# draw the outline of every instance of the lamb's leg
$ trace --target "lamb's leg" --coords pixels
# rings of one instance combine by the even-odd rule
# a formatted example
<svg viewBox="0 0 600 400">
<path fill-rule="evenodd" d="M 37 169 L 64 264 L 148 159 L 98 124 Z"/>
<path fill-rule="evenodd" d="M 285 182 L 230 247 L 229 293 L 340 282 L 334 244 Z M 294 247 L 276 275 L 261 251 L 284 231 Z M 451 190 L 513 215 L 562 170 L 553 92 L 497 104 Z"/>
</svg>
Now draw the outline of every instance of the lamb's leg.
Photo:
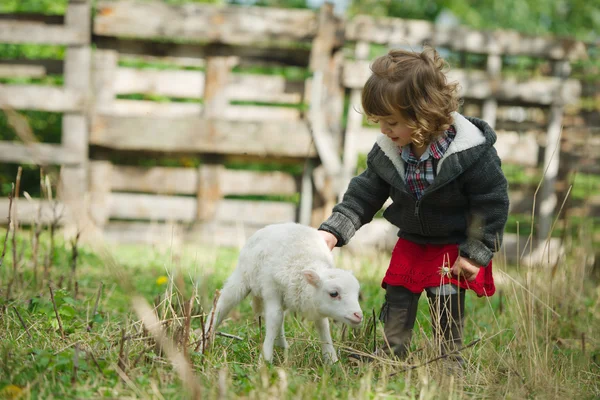
<svg viewBox="0 0 600 400">
<path fill-rule="evenodd" d="M 283 318 L 284 314 L 282 306 L 277 300 L 266 300 L 264 304 L 265 318 L 265 339 L 263 343 L 263 356 L 265 361 L 272 364 L 274 350 L 273 350 L 275 341 L 282 330 Z"/>
<path fill-rule="evenodd" d="M 275 341 L 275 345 L 279 347 L 284 349 L 288 349 L 289 346 L 286 340 L 285 335 L 285 327 L 284 329 L 285 323 L 284 324 L 285 318 L 285 312 L 284 310 L 282 321 L 280 327 L 279 334 L 276 339 Z"/>
<path fill-rule="evenodd" d="M 322 353 L 324 358 L 327 363 L 334 363 L 338 361 L 335 349 L 333 345 L 330 330 L 328 318 L 323 318 L 315 321 L 315 326 L 318 332 L 321 341 L 322 349 Z"/>
</svg>

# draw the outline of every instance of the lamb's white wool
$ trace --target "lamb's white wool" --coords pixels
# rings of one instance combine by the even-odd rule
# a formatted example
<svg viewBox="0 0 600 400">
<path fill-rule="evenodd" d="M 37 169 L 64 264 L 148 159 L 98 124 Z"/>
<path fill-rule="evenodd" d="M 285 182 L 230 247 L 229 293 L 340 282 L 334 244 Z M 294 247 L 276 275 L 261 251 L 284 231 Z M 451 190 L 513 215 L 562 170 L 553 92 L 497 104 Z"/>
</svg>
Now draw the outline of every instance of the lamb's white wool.
<svg viewBox="0 0 600 400">
<path fill-rule="evenodd" d="M 272 361 L 274 344 L 284 348 L 288 346 L 284 336 L 283 320 L 286 309 L 297 312 L 314 321 L 322 343 L 323 354 L 328 362 L 336 362 L 337 358 L 330 335 L 328 317 L 354 326 L 361 323 L 363 315 L 358 301 L 359 283 L 351 272 L 335 268 L 332 255 L 324 241 L 316 229 L 295 223 L 270 225 L 256 232 L 247 242 L 241 251 L 236 269 L 225 283 L 215 308 L 210 312 L 214 314 L 213 332 L 231 310 L 249 294 L 253 295 L 253 307 L 255 312 L 264 315 L 266 332 L 263 348 L 263 357 L 268 363 Z"/>
</svg>

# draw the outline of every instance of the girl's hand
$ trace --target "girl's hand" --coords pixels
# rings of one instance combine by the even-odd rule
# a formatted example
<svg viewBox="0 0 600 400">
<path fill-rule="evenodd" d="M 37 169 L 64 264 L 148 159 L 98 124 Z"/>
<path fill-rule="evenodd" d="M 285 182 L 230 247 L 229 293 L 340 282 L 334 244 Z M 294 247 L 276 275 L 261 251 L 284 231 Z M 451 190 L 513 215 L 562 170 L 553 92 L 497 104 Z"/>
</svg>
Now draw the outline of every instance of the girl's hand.
<svg viewBox="0 0 600 400">
<path fill-rule="evenodd" d="M 481 267 L 471 259 L 462 257 L 459 256 L 451 269 L 451 273 L 459 277 L 464 277 L 468 281 L 474 281 Z"/>
<path fill-rule="evenodd" d="M 332 234 L 326 231 L 319 230 L 318 233 L 322 236 L 325 241 L 325 242 L 330 250 L 333 250 L 337 243 L 337 238 Z"/>
</svg>

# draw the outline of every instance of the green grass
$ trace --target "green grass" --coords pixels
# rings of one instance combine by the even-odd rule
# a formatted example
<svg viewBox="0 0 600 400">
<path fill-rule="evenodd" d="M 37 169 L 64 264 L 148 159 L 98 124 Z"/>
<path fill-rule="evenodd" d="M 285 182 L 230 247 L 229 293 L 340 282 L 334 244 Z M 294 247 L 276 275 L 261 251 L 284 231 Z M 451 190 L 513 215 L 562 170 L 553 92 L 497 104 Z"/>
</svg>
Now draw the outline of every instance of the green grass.
<svg viewBox="0 0 600 400">
<path fill-rule="evenodd" d="M 192 368 L 202 391 L 202 398 L 359 398 L 566 398 L 593 399 L 600 395 L 600 343 L 598 339 L 600 294 L 587 277 L 580 253 L 574 252 L 554 275 L 548 270 L 517 270 L 501 265 L 494 265 L 499 293 L 488 299 L 468 295 L 465 344 L 481 338 L 480 343 L 464 351 L 468 364 L 464 381 L 451 383 L 439 371 L 437 362 L 406 372 L 400 364 L 382 361 L 360 366 L 350 363 L 344 349 L 349 348 L 369 352 L 373 346 L 372 315 L 380 310 L 384 295 L 380 282 L 388 262 L 388 254 L 354 256 L 345 251 L 337 256 L 338 267 L 354 270 L 362 285 L 361 305 L 367 317 L 364 325 L 355 331 L 344 330 L 337 323 L 331 324 L 334 342 L 340 351 L 340 363 L 332 366 L 323 365 L 317 338 L 311 323 L 293 315 L 286 317 L 286 330 L 290 347 L 287 361 L 279 351 L 273 365 L 261 365 L 259 355 L 262 334 L 246 300 L 220 327 L 220 331 L 239 336 L 242 340 L 218 336 L 210 349 L 203 353 L 188 345 Z M 35 283 L 29 234 L 17 237 L 17 249 L 20 254 L 19 284 L 13 284 L 8 300 L 6 288 L 13 276 L 11 237 L 0 273 L 0 372 L 0 397 L 9 397 L 11 390 L 25 398 L 189 398 L 179 376 L 166 356 L 143 329 L 130 302 L 138 294 L 156 307 L 168 335 L 182 348 L 183 302 L 193 297 L 191 328 L 200 328 L 200 315 L 210 307 L 215 289 L 219 288 L 235 265 L 238 253 L 236 249 L 201 247 L 173 247 L 167 243 L 154 246 L 123 246 L 110 248 L 111 257 L 87 247 L 80 247 L 75 274 L 71 270 L 72 253 L 70 245 L 58 239 L 47 278 L 43 279 L 43 265 L 49 250 L 48 232 L 42 232 L 37 279 Z M 433 358 L 427 303 L 422 296 L 413 343 L 416 364 Z M 48 287 L 53 286 L 55 301 L 65 335 L 62 339 Z M 92 312 L 101 281 L 103 285 L 97 315 Z M 15 309 L 28 327 L 31 339 L 23 328 Z M 376 340 L 380 346 L 382 329 L 378 324 Z M 79 284 L 75 295 L 74 280 Z M 86 328 L 94 320 L 92 330 Z"/>
</svg>

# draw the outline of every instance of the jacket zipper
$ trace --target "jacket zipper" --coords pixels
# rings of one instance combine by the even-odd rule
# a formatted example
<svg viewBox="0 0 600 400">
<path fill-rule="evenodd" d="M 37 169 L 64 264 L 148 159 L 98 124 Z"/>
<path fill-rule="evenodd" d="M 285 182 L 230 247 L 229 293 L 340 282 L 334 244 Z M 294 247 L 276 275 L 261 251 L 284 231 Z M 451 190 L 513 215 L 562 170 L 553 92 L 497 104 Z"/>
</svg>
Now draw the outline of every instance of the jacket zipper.
<svg viewBox="0 0 600 400">
<path fill-rule="evenodd" d="M 417 218 L 419 222 L 419 224 L 421 228 L 422 234 L 425 235 L 425 231 L 423 222 L 419 214 L 420 209 L 420 205 L 421 199 L 418 199 L 415 204 L 415 209 L 414 214 Z"/>
<path fill-rule="evenodd" d="M 420 217 L 420 205 L 425 195 L 434 191 L 436 191 L 445 186 L 449 183 L 455 180 L 458 175 L 453 177 L 444 183 L 433 190 L 428 192 L 424 192 L 420 199 L 416 200 L 415 205 L 415 209 L 414 214 L 417 218 L 419 222 L 423 234 L 425 234 L 425 231 L 423 222 L 421 218 Z"/>
</svg>

